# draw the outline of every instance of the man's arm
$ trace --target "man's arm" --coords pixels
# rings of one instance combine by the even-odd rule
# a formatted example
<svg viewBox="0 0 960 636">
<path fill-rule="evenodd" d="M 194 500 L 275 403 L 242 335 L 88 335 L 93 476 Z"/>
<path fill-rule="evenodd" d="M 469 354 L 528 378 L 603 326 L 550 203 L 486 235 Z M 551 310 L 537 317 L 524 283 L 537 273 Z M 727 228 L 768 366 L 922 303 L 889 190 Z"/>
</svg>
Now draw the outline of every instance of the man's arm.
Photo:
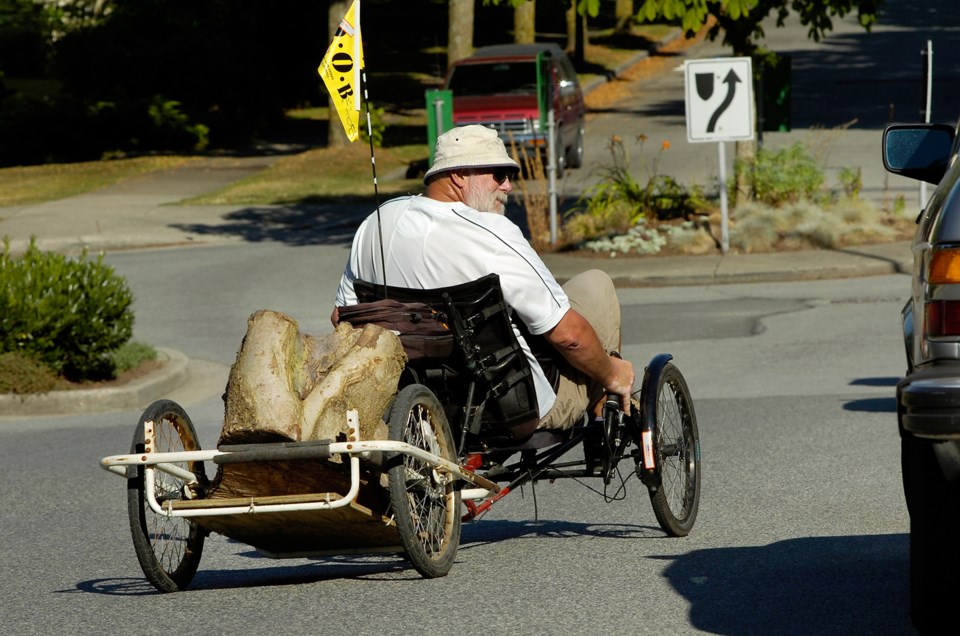
<svg viewBox="0 0 960 636">
<path fill-rule="evenodd" d="M 575 310 L 569 309 L 555 326 L 543 335 L 546 339 L 571 365 L 602 385 L 606 391 L 621 396 L 624 412 L 630 414 L 630 397 L 633 387 L 635 376 L 632 364 L 628 361 L 611 356 L 604 349 L 594 329 L 584 317 Z"/>
</svg>

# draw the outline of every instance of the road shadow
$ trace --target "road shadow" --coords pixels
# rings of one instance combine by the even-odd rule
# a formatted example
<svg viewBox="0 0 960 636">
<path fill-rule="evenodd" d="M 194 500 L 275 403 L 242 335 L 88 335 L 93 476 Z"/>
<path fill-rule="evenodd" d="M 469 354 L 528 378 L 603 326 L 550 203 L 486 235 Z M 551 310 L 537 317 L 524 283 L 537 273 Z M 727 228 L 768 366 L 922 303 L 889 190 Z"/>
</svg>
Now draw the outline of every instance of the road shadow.
<svg viewBox="0 0 960 636">
<path fill-rule="evenodd" d="M 245 208 L 227 214 L 218 223 L 205 223 L 171 224 L 170 227 L 199 236 L 220 236 L 237 237 L 249 242 L 276 242 L 294 246 L 321 245 L 349 245 L 358 226 L 373 209 L 373 205 L 344 204 L 308 205 L 293 205 Z"/>
<path fill-rule="evenodd" d="M 648 526 L 633 524 L 582 523 L 559 520 L 516 521 L 506 520 L 487 520 L 481 519 L 463 525 L 462 529 L 460 550 L 464 551 L 478 548 L 490 544 L 527 537 L 562 539 L 572 537 L 589 537 L 611 539 L 636 539 L 640 538 L 661 539 L 666 535 L 658 526 Z"/>
<path fill-rule="evenodd" d="M 879 129 L 891 121 L 922 121 L 921 108 L 924 98 L 921 51 L 930 39 L 934 48 L 934 79 L 932 99 L 933 118 L 938 121 L 955 121 L 957 114 L 955 105 L 960 97 L 960 31 L 955 22 L 937 17 L 952 14 L 956 4 L 947 0 L 928 0 L 922 3 L 885 3 L 878 27 L 871 32 L 860 29 L 842 34 L 830 33 L 815 50 L 776 49 L 777 53 L 789 55 L 792 60 L 792 124 L 794 128 L 835 127 L 853 121 L 856 128 Z"/>
<path fill-rule="evenodd" d="M 690 602 L 690 623 L 698 629 L 715 634 L 823 635 L 832 634 L 913 634 L 909 618 L 908 536 L 904 534 L 844 537 L 816 537 L 785 540 L 762 546 L 703 549 L 682 555 L 661 557 L 673 561 L 664 572 L 672 586 Z"/>
<path fill-rule="evenodd" d="M 229 541 L 243 550 L 236 555 L 249 560 L 252 566 L 239 568 L 204 569 L 202 565 L 186 591 L 304 584 L 342 579 L 388 580 L 423 578 L 401 554 L 332 555 L 304 561 L 277 562 L 239 542 Z M 459 553 L 463 553 L 486 545 L 529 537 L 563 539 L 580 536 L 611 539 L 662 539 L 665 535 L 659 527 L 630 524 L 581 523 L 552 520 L 528 521 L 480 520 L 463 525 Z M 92 579 L 78 582 L 73 588 L 54 591 L 59 594 L 72 593 L 84 593 L 114 596 L 140 596 L 160 594 L 144 577 L 116 577 Z M 272 565 L 259 567 L 260 562 Z"/>
<path fill-rule="evenodd" d="M 401 555 L 349 555 L 325 557 L 308 563 L 285 563 L 263 567 L 254 566 L 241 568 L 207 569 L 201 568 L 183 593 L 206 590 L 252 588 L 306 584 L 333 580 L 390 578 L 395 581 L 397 573 L 408 573 L 411 579 L 422 578 Z M 78 582 L 74 589 L 59 590 L 55 593 L 86 593 L 113 596 L 146 596 L 160 594 L 144 577 L 118 577 L 94 579 Z M 266 558 L 254 552 L 256 558 Z"/>
<path fill-rule="evenodd" d="M 874 413 L 897 413 L 897 400 L 894 394 L 890 396 L 855 399 L 846 401 L 843 405 L 843 409 L 847 411 Z M 899 383 L 900 377 L 873 377 L 859 378 L 850 382 L 850 386 L 894 387 Z"/>
<path fill-rule="evenodd" d="M 356 230 L 365 218 L 376 210 L 376 201 L 363 199 L 318 198 L 311 199 L 316 203 L 301 203 L 271 206 L 251 206 L 225 214 L 216 223 L 175 223 L 168 226 L 184 232 L 200 236 L 215 236 L 239 238 L 252 243 L 277 242 L 292 246 L 327 245 L 351 245 Z M 512 199 L 508 204 L 505 215 L 518 226 L 525 237 L 530 238 L 525 207 Z M 563 215 L 576 204 L 576 199 L 571 197 L 560 197 L 558 204 L 558 214 Z M 381 200 L 381 205 L 389 200 L 392 196 Z"/>
<path fill-rule="evenodd" d="M 843 410 L 855 412 L 880 413 L 897 413 L 897 401 L 895 396 L 888 397 L 866 398 L 846 401 L 843 405 Z"/>
<path fill-rule="evenodd" d="M 912 275 L 912 265 L 903 260 L 887 257 L 850 247 L 844 248 L 828 248 L 832 251 L 880 261 L 889 264 L 891 269 L 891 273 Z"/>
<path fill-rule="evenodd" d="M 899 382 L 901 378 L 900 377 L 886 376 L 884 377 L 875 377 L 859 378 L 850 382 L 850 385 L 855 386 L 891 387 L 895 387 Z"/>
</svg>

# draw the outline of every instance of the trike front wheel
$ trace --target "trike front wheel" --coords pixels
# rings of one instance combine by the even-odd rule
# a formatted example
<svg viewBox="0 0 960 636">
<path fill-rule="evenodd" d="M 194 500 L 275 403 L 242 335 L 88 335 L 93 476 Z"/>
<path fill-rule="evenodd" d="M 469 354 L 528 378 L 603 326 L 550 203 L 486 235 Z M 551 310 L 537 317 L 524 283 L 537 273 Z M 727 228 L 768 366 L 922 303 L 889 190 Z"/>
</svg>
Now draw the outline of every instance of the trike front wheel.
<svg viewBox="0 0 960 636">
<path fill-rule="evenodd" d="M 646 390 L 656 390 L 653 412 L 653 451 L 657 476 L 654 487 L 650 487 L 650 497 L 655 515 L 662 529 L 671 536 L 687 536 L 695 523 L 699 505 L 701 476 L 699 435 L 693 403 L 684 378 L 674 365 L 666 363 L 658 377 L 651 378 L 657 385 Z"/>
<path fill-rule="evenodd" d="M 163 592 L 172 592 L 184 589 L 192 580 L 198 568 L 206 532 L 186 518 L 159 514 L 150 507 L 148 500 L 148 488 L 152 490 L 154 498 L 161 507 L 171 502 L 201 495 L 206 482 L 206 476 L 201 462 L 169 462 L 192 473 L 197 477 L 195 483 L 189 484 L 183 479 L 158 469 L 138 466 L 136 475 L 128 479 L 127 492 L 128 515 L 132 538 L 138 560 L 146 577 L 155 588 Z M 195 429 L 185 411 L 176 402 L 161 400 L 152 404 L 144 411 L 134 433 L 131 453 L 144 454 L 200 450 Z M 145 440 L 145 423 L 153 429 L 149 440 Z"/>
<path fill-rule="evenodd" d="M 390 461 L 389 476 L 389 494 L 394 517 L 407 556 L 420 574 L 428 578 L 445 576 L 452 566 L 459 546 L 461 526 L 460 495 L 453 476 L 412 455 L 400 453 Z M 455 444 L 443 410 L 434 394 L 426 386 L 414 384 L 403 388 L 399 393 L 390 411 L 389 422 L 389 435 L 391 440 L 404 442 L 445 459 L 456 462 Z"/>
</svg>

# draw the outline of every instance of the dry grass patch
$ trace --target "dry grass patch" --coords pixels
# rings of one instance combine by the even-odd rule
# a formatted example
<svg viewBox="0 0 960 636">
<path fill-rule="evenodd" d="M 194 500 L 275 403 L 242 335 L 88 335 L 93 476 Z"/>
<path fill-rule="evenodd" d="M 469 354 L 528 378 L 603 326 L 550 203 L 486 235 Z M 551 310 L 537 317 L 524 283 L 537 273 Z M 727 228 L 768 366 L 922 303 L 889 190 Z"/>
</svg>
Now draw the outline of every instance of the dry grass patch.
<svg viewBox="0 0 960 636">
<path fill-rule="evenodd" d="M 218 204 L 240 205 L 263 204 L 292 204 L 333 197 L 346 199 L 371 197 L 374 193 L 369 145 L 354 143 L 344 147 L 313 149 L 294 156 L 284 157 L 265 170 L 235 183 L 225 189 L 183 202 L 190 204 Z M 427 156 L 426 145 L 375 149 L 379 194 L 387 196 L 418 192 L 423 188 L 419 178 L 406 179 L 406 171 L 411 163 Z"/>
<path fill-rule="evenodd" d="M 183 156 L 152 156 L 135 158 L 65 164 L 54 164 L 6 168 L 0 169 L 0 206 L 25 205 L 60 199 L 81 194 L 114 184 L 127 178 L 155 171 L 175 168 L 197 159 Z"/>
</svg>

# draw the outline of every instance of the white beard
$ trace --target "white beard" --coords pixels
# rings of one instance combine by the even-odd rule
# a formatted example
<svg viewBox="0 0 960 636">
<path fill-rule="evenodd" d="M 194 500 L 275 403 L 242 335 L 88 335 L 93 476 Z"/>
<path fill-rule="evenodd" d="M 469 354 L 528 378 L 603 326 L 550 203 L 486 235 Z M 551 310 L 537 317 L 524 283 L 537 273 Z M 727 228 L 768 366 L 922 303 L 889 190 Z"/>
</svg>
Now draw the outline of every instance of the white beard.
<svg viewBox="0 0 960 636">
<path fill-rule="evenodd" d="M 464 203 L 473 208 L 481 212 L 495 213 L 501 215 L 505 213 L 505 207 L 508 197 L 507 193 L 503 192 L 499 189 L 491 192 L 482 190 L 472 180 L 464 195 Z"/>
</svg>

